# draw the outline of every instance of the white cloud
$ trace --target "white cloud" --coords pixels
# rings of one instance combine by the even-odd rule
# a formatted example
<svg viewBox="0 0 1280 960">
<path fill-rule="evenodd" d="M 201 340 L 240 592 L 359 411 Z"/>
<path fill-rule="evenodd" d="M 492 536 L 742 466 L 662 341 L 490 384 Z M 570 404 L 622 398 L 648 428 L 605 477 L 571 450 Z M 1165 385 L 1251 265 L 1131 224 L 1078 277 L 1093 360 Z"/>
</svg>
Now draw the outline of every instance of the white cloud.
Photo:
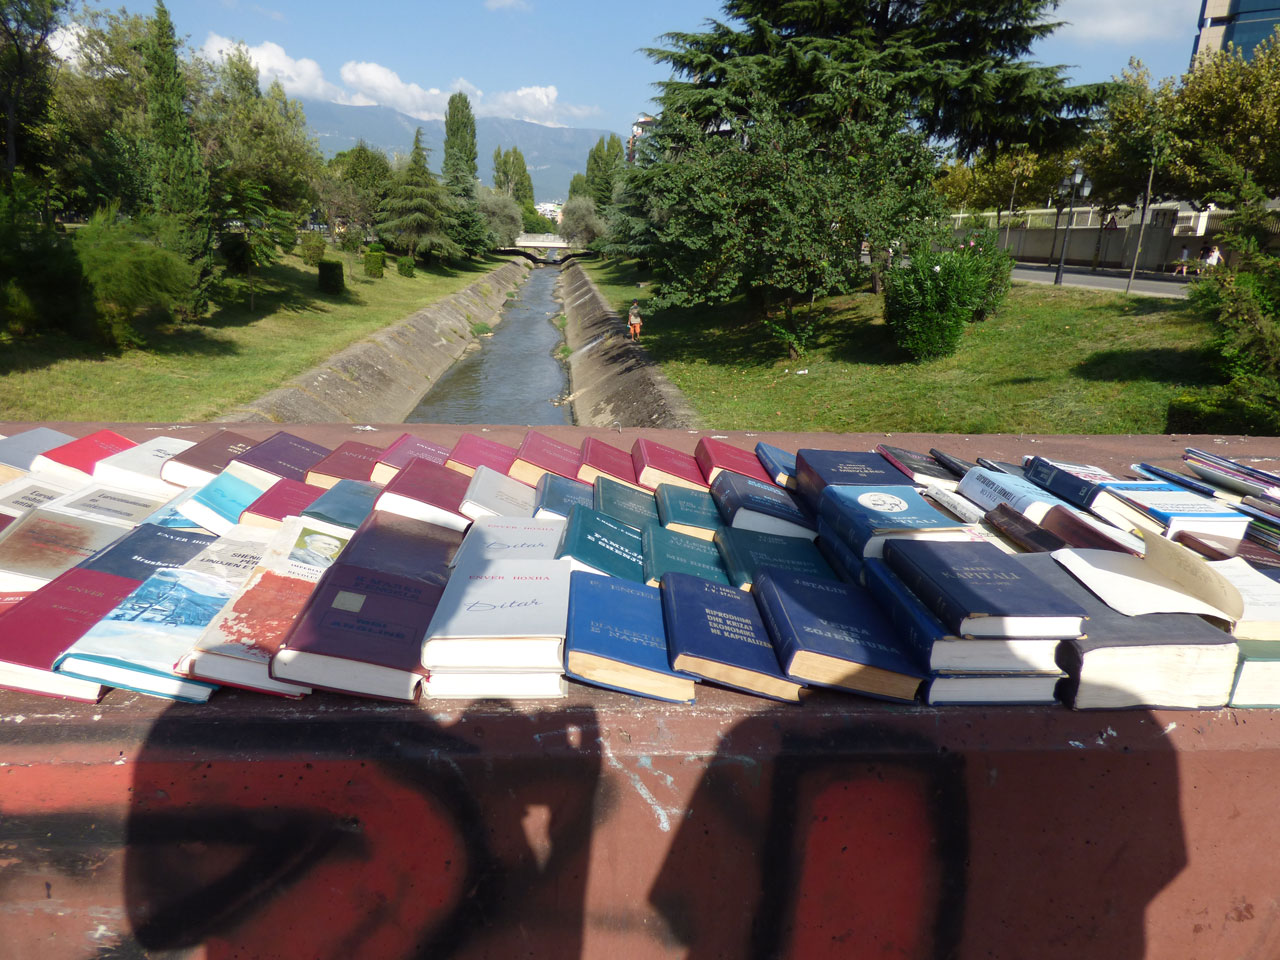
<svg viewBox="0 0 1280 960">
<path fill-rule="evenodd" d="M 258 69 L 261 81 L 267 83 L 278 78 L 286 94 L 347 103 L 354 102 L 341 88 L 325 80 L 322 69 L 316 61 L 308 58 L 294 59 L 279 45 L 268 41 L 254 46 L 241 44 L 211 32 L 200 50 L 202 57 L 215 62 L 224 59 L 229 52 L 239 46 L 243 46 Z"/>
<path fill-rule="evenodd" d="M 59 59 L 68 63 L 80 61 L 81 49 L 85 33 L 85 29 L 83 25 L 74 22 L 59 27 L 50 34 L 47 42 L 49 50 Z"/>
<path fill-rule="evenodd" d="M 437 88 L 426 89 L 414 83 L 404 81 L 392 70 L 376 63 L 349 61 L 341 67 L 342 82 L 357 93 L 379 104 L 397 109 L 418 119 L 427 120 L 443 118 L 449 94 Z"/>
<path fill-rule="evenodd" d="M 557 88 L 553 86 L 526 86 L 513 91 L 499 92 L 472 105 L 477 115 L 488 116 L 509 117 L 552 126 L 565 126 L 567 121 L 581 120 L 600 113 L 598 107 L 565 104 L 559 101 Z"/>
<path fill-rule="evenodd" d="M 519 10 L 532 10 L 532 5 L 526 0 L 485 0 L 484 6 L 490 11 L 506 9 Z"/>
<path fill-rule="evenodd" d="M 1196 29 L 1201 3 L 1197 0 L 1062 0 L 1057 9 L 1049 14 L 1049 19 L 1065 23 L 1053 36 L 1076 42 L 1114 43 L 1135 46 L 1144 42 L 1163 40 L 1188 44 Z"/>
</svg>

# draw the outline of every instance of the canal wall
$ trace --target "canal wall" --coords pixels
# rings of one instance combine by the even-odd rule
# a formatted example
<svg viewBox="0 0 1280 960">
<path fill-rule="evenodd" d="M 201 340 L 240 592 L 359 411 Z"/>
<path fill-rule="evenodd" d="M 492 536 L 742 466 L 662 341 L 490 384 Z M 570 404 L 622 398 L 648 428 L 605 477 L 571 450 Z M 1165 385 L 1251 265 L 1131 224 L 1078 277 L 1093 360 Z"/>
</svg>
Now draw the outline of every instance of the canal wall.
<svg viewBox="0 0 1280 960">
<path fill-rule="evenodd" d="M 626 325 L 579 264 L 571 263 L 561 270 L 559 291 L 566 317 L 566 342 L 572 351 L 569 360 L 572 406 L 576 423 L 583 426 L 677 428 L 697 428 L 699 419 L 682 393 L 667 379 L 642 347 L 626 338 Z"/>
<path fill-rule="evenodd" d="M 473 324 L 496 325 L 509 291 L 523 282 L 534 265 L 523 258 L 501 266 L 463 290 L 434 303 L 352 345 L 258 399 L 216 418 L 222 422 L 329 423 L 403 422 L 431 385 L 474 343 Z"/>
</svg>

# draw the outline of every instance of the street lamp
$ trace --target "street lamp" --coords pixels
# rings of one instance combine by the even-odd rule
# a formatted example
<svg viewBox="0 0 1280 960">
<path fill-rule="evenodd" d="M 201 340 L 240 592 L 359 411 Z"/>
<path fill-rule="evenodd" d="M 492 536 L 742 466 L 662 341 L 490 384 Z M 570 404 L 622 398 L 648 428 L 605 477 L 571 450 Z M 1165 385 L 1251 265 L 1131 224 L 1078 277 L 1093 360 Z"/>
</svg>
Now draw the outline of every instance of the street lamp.
<svg viewBox="0 0 1280 960">
<path fill-rule="evenodd" d="M 1092 181 L 1085 176 L 1084 168 L 1077 162 L 1070 175 L 1063 178 L 1059 185 L 1058 190 L 1060 196 L 1065 196 L 1070 193 L 1068 221 L 1059 263 L 1054 281 L 1055 285 L 1061 285 L 1065 263 L 1065 259 L 1073 218 L 1074 200 L 1076 196 L 1077 190 L 1082 198 L 1086 198 L 1090 195 L 1092 188 Z"/>
</svg>

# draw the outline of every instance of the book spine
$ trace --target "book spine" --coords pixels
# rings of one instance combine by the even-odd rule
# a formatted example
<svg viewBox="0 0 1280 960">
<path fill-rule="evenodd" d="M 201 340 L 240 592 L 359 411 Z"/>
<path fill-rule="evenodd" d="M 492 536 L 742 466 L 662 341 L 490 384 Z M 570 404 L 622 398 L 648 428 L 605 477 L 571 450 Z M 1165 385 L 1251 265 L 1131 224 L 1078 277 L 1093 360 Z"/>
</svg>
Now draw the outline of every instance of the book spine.
<svg viewBox="0 0 1280 960">
<path fill-rule="evenodd" d="M 791 662 L 798 651 L 797 632 L 788 619 L 784 625 L 785 613 L 777 603 L 777 590 L 771 577 L 766 573 L 753 586 L 753 593 L 767 634 L 772 642 L 781 670 L 789 675 Z"/>
<path fill-rule="evenodd" d="M 1037 456 L 1032 458 L 1025 468 L 1026 479 L 1073 505 L 1088 509 L 1099 488 L 1096 484 L 1068 472 Z"/>
<path fill-rule="evenodd" d="M 861 558 L 867 542 L 874 534 L 868 518 L 844 506 L 841 501 L 829 496 L 821 499 L 819 514 L 821 519 L 825 520 L 829 530 Z"/>
</svg>

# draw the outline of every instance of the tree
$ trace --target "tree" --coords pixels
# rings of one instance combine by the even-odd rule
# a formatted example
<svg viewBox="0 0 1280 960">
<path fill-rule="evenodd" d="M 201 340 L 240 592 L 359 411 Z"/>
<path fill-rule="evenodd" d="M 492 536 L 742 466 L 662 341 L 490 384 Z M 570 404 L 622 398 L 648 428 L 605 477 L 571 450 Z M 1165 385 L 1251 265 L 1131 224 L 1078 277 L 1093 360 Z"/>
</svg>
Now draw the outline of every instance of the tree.
<svg viewBox="0 0 1280 960">
<path fill-rule="evenodd" d="M 595 203 L 588 196 L 578 196 L 567 201 L 563 209 L 559 229 L 559 234 L 577 246 L 588 247 L 606 232 L 606 226 L 597 213 Z"/>
<path fill-rule="evenodd" d="M 587 197 L 591 197 L 591 192 L 588 179 L 584 173 L 575 173 L 571 179 L 567 195 L 567 199 L 573 199 L 580 196 Z"/>
<path fill-rule="evenodd" d="M 372 232 L 378 213 L 379 206 L 386 195 L 392 180 L 392 167 L 385 153 L 369 146 L 361 139 L 355 146 L 332 157 L 314 184 L 327 220 L 331 224 L 351 224 L 356 226 L 362 234 Z"/>
<path fill-rule="evenodd" d="M 586 167 L 586 185 L 590 195 L 594 201 L 597 210 L 603 210 L 612 202 L 615 182 L 624 164 L 624 152 L 621 140 L 616 134 L 610 134 L 607 140 L 603 135 L 589 152 Z"/>
<path fill-rule="evenodd" d="M 162 0 L 157 0 L 156 10 L 144 48 L 147 102 L 147 144 L 151 159 L 152 207 L 166 223 L 160 239 L 164 247 L 180 254 L 195 267 L 197 279 L 186 309 L 193 317 L 202 314 L 208 303 L 208 290 L 212 269 L 212 220 L 209 207 L 210 182 L 193 137 L 187 110 L 187 87 L 178 61 L 176 40 L 172 22 Z"/>
<path fill-rule="evenodd" d="M 42 121 L 47 110 L 52 80 L 51 54 L 48 41 L 68 6 L 67 0 L 3 0 L 0 5 L 0 105 L 4 112 L 4 184 L 10 190 L 19 160 L 19 144 L 32 126 Z"/>
<path fill-rule="evenodd" d="M 514 245 L 518 236 L 523 229 L 521 210 L 512 198 L 496 190 L 481 188 L 477 198 L 477 203 L 495 246 L 500 247 L 509 247 Z"/>
<path fill-rule="evenodd" d="M 663 87 L 664 110 L 679 109 L 708 129 L 729 119 L 733 110 L 755 91 L 765 92 L 798 116 L 818 125 L 837 125 L 842 118 L 824 112 L 820 95 L 839 89 L 856 90 L 854 82 L 863 70 L 887 78 L 890 99 L 904 99 L 911 120 L 929 137 L 953 143 L 958 154 L 967 159 L 981 148 L 998 149 L 1010 143 L 1027 143 L 1034 149 L 1058 148 L 1078 140 L 1092 110 L 1105 96 L 1105 85 L 1067 87 L 1061 67 L 1039 66 L 1028 58 L 1033 44 L 1059 26 L 1048 19 L 1058 0 L 986 0 L 980 4 L 938 0 L 724 0 L 725 22 L 710 21 L 703 32 L 666 34 L 667 47 L 647 51 L 655 60 L 669 65 L 677 76 Z M 865 108 L 855 99 L 849 106 L 859 111 Z"/>
<path fill-rule="evenodd" d="M 422 143 L 422 132 L 420 127 L 415 133 L 413 145 L 405 168 L 394 181 L 386 199 L 380 204 L 378 227 L 381 234 L 410 255 L 454 257 L 463 255 L 463 251 L 448 236 L 450 224 L 448 196 L 427 166 L 427 152 Z"/>
<path fill-rule="evenodd" d="M 467 94 L 457 91 L 448 100 L 444 122 L 445 126 L 444 153 L 442 167 L 442 178 L 447 189 L 456 197 L 473 196 L 477 172 L 477 156 L 475 120 Z"/>
</svg>

